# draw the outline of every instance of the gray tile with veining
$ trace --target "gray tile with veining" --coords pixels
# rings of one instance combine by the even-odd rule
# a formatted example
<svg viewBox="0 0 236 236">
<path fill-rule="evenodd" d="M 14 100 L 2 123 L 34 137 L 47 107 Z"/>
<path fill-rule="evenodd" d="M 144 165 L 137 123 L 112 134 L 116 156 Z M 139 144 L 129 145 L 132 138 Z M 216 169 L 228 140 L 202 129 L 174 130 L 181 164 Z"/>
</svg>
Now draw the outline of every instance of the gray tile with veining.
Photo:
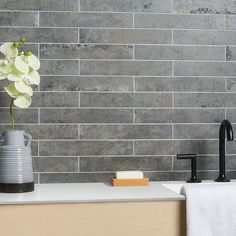
<svg viewBox="0 0 236 236">
<path fill-rule="evenodd" d="M 210 109 L 136 109 L 136 123 L 217 123 L 221 122 L 222 119 L 224 119 L 225 115 L 224 109 L 216 109 L 218 110 Z"/>
<path fill-rule="evenodd" d="M 146 76 L 152 75 L 156 76 L 160 75 L 167 75 L 165 76 L 171 75 L 172 71 L 172 63 L 169 61 L 104 61 L 93 61 L 88 60 L 86 61 L 81 61 L 80 63 L 81 71 L 81 75 L 134 75 L 132 76 L 139 75 L 148 75 Z"/>
<path fill-rule="evenodd" d="M 67 93 L 69 92 L 37 92 L 35 93 L 34 94 L 34 98 L 31 106 L 34 107 L 78 107 L 79 105 L 79 93 L 75 92 Z"/>
<path fill-rule="evenodd" d="M 79 12 L 40 12 L 40 26 L 47 27 L 111 27 L 124 28 L 128 28 L 133 26 L 133 14 L 131 13 L 95 13 L 89 12 L 91 13 Z"/>
<path fill-rule="evenodd" d="M 208 154 L 217 154 L 218 152 L 218 140 L 161 140 L 157 141 L 145 140 L 143 141 L 135 141 L 135 154 L 138 155 L 175 155 L 179 153 L 189 153 Z"/>
<path fill-rule="evenodd" d="M 89 92 L 91 93 L 81 93 L 80 98 L 80 103 L 81 107 L 171 107 L 172 105 L 172 94 L 168 93 L 100 93 L 93 93 Z"/>
<path fill-rule="evenodd" d="M 42 172 L 78 172 L 78 157 L 40 157 L 39 159 L 38 157 L 39 165 L 39 171 Z"/>
<path fill-rule="evenodd" d="M 43 109 L 43 107 L 40 111 L 40 122 L 43 123 L 132 123 L 133 121 L 133 113 L 132 109 Z"/>
<path fill-rule="evenodd" d="M 18 0 L 14 1 L 10 0 L 1 0 L 0 3 L 0 9 L 3 10 L 42 10 L 49 11 L 47 10 L 62 11 L 67 11 L 78 9 L 78 0 L 39 0 L 41 1 L 33 0 Z"/>
<path fill-rule="evenodd" d="M 186 124 L 175 124 L 174 127 L 173 134 L 173 138 L 176 139 L 218 139 L 219 137 L 219 124 L 200 124 L 202 125 L 196 124 L 190 124 L 192 125 Z"/>
<path fill-rule="evenodd" d="M 200 30 L 174 30 L 173 35 L 173 42 L 176 44 L 198 45 L 232 45 L 236 44 L 236 31 L 220 31 Z"/>
<path fill-rule="evenodd" d="M 136 77 L 135 80 L 135 87 L 136 91 L 192 91 L 197 92 L 195 91 L 210 92 L 220 92 L 225 91 L 225 77 Z"/>
<path fill-rule="evenodd" d="M 180 94 L 175 94 L 175 107 L 235 107 L 236 99 L 236 94 L 222 93 L 216 94 L 218 93 L 188 93 L 184 94 L 178 93 Z"/>
<path fill-rule="evenodd" d="M 107 157 L 100 156 L 98 157 L 80 157 L 80 171 L 90 172 L 97 171 L 123 171 L 128 170 L 128 171 L 132 170 L 149 171 L 167 171 L 172 169 L 172 157 L 170 156 L 129 156 L 121 157 L 123 156 Z"/>
<path fill-rule="evenodd" d="M 236 109 L 230 109 L 230 108 L 226 110 L 226 118 L 230 121 L 236 123 Z"/>
<path fill-rule="evenodd" d="M 38 26 L 38 13 L 36 12 L 12 12 L 8 11 L 10 12 L 1 12 L 0 17 L 0 25 L 3 26 L 28 26 L 26 27 L 33 26 Z"/>
<path fill-rule="evenodd" d="M 223 46 L 216 47 L 206 46 L 164 46 L 142 45 L 136 45 L 135 48 L 135 59 L 157 60 L 206 60 L 210 61 L 213 60 L 220 61 L 224 61 L 225 59 L 225 47 Z"/>
<path fill-rule="evenodd" d="M 128 155 L 132 154 L 133 150 L 133 148 L 132 141 L 40 141 L 39 146 L 39 154 L 43 156 L 67 156 L 88 155 Z"/>
<path fill-rule="evenodd" d="M 191 171 L 184 171 L 180 170 L 182 171 L 164 172 L 145 172 L 144 174 L 152 181 L 186 181 L 190 179 L 191 175 Z M 198 174 L 198 178 L 202 180 L 207 180 L 211 179 L 213 180 L 217 178 L 218 176 L 218 171 L 212 171 L 206 170 L 208 171 L 199 171 Z M 231 172 L 230 171 L 231 176 L 236 175 Z"/>
<path fill-rule="evenodd" d="M 0 28 L 1 41 L 4 42 L 14 41 L 19 38 L 26 37 L 28 41 L 28 42 L 41 43 L 77 43 L 78 41 L 78 29 L 76 28 L 12 28 L 6 27 L 8 28 Z"/>
<path fill-rule="evenodd" d="M 38 109 L 29 109 L 31 108 L 24 110 L 19 108 L 17 109 L 13 109 L 13 112 L 16 125 L 18 123 L 38 123 Z M 10 123 L 10 121 L 9 108 L 4 108 L 6 109 L 1 108 L 0 111 L 1 123 Z"/>
<path fill-rule="evenodd" d="M 177 76 L 235 76 L 236 74 L 236 62 L 193 62 L 178 61 L 174 62 L 174 75 Z"/>
<path fill-rule="evenodd" d="M 105 182 L 110 183 L 111 179 L 111 178 L 115 176 L 114 173 L 40 173 L 40 183 L 82 183 L 101 182 Z"/>
<path fill-rule="evenodd" d="M 110 44 L 108 43 L 127 44 L 171 44 L 172 42 L 172 35 L 171 30 L 161 30 L 155 29 L 157 30 L 143 29 L 89 29 L 83 28 L 85 29 L 80 29 L 80 42 L 83 43 L 105 43 Z"/>
<path fill-rule="evenodd" d="M 133 57 L 133 46 L 131 45 L 105 45 L 83 44 L 41 44 L 40 47 L 40 58 L 45 59 L 132 59 Z"/>
<path fill-rule="evenodd" d="M 41 76 L 40 89 L 42 91 L 121 91 L 119 92 L 126 91 L 133 91 L 133 77 L 119 77 L 111 76 L 113 77 L 105 76 L 89 76 L 85 77 L 81 76 Z"/>
<path fill-rule="evenodd" d="M 56 124 L 50 125 L 39 124 L 29 125 L 30 124 L 24 125 L 17 125 L 16 123 L 15 129 L 18 130 L 24 130 L 28 133 L 31 134 L 34 140 L 38 139 L 42 140 L 45 139 L 78 139 L 78 126 L 76 125 L 60 125 Z M 10 129 L 10 125 L 0 125 L 0 131 L 2 131 Z"/>
<path fill-rule="evenodd" d="M 226 16 L 226 20 L 225 24 L 226 24 L 225 28 L 231 30 L 235 30 L 236 28 L 236 16 L 234 15 L 228 15 Z"/>
<path fill-rule="evenodd" d="M 106 0 L 80 0 L 80 7 L 82 11 L 112 11 L 123 12 L 121 11 L 128 12 L 153 12 L 168 13 L 172 11 L 172 5 L 171 0 L 118 0 L 114 1 Z"/>
<path fill-rule="evenodd" d="M 191 0 L 174 0 L 174 4 L 173 6 L 174 12 L 181 13 L 203 14 L 235 14 L 236 12 L 236 5 L 234 0 L 197 0 L 199 1 Z"/>
<path fill-rule="evenodd" d="M 230 78 L 226 78 L 226 90 L 230 92 L 235 92 L 236 90 L 236 78 L 232 77 L 228 77 Z"/>
<path fill-rule="evenodd" d="M 78 60 L 41 60 L 40 74 L 43 75 L 78 75 L 79 73 L 79 64 Z"/>
<path fill-rule="evenodd" d="M 80 139 L 171 139 L 172 135 L 172 129 L 171 125 L 81 125 L 80 128 Z"/>
<path fill-rule="evenodd" d="M 157 28 L 190 29 L 224 29 L 225 24 L 225 20 L 224 16 L 220 15 L 192 15 L 170 14 L 154 14 L 136 13 L 135 16 L 135 27 L 140 28 Z"/>
</svg>

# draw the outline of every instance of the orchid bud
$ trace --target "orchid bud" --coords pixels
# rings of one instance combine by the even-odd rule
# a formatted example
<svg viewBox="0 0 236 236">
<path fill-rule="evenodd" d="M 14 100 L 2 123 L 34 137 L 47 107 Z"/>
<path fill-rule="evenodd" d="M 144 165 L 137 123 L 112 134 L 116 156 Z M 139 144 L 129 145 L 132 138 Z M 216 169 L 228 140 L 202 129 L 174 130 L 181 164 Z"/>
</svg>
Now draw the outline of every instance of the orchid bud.
<svg viewBox="0 0 236 236">
<path fill-rule="evenodd" d="M 18 42 L 14 42 L 13 45 L 15 48 L 19 48 L 20 47 L 20 43 Z"/>
<path fill-rule="evenodd" d="M 32 54 L 32 52 L 31 51 L 28 51 L 24 52 L 24 55 L 27 56 L 31 56 Z"/>
<path fill-rule="evenodd" d="M 22 38 L 19 40 L 23 43 L 27 42 L 27 39 L 26 38 Z"/>
</svg>

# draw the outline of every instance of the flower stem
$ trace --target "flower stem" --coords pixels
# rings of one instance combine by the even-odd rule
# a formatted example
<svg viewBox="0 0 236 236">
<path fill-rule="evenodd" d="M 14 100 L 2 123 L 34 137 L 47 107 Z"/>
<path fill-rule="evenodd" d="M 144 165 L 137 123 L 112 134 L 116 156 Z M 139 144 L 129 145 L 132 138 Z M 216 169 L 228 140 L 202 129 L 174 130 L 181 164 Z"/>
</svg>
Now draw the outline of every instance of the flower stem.
<svg viewBox="0 0 236 236">
<path fill-rule="evenodd" d="M 11 108 L 13 108 L 13 104 L 14 100 L 15 99 L 11 98 L 10 105 L 10 113 L 11 125 L 11 129 L 14 130 L 15 126 L 15 122 L 13 113 L 13 109 Z"/>
</svg>

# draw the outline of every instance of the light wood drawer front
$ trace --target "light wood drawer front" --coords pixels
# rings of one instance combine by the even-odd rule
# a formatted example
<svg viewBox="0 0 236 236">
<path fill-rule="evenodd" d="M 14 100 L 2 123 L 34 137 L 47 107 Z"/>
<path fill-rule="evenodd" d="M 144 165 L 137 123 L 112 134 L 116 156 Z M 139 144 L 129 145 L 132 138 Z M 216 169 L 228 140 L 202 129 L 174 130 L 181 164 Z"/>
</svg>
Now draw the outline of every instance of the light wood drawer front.
<svg viewBox="0 0 236 236">
<path fill-rule="evenodd" d="M 0 235 L 5 236 L 93 236 L 185 236 L 185 201 L 158 201 L 156 202 L 127 202 L 105 203 L 89 203 L 55 204 L 25 205 L 4 205 L 0 206 Z"/>
</svg>

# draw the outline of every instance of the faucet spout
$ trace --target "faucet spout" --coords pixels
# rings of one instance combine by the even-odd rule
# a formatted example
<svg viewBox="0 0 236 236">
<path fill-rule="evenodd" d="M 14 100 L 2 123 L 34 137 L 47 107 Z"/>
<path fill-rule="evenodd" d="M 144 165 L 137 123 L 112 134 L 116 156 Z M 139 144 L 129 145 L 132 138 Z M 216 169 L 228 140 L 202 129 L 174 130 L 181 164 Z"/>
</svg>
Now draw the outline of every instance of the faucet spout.
<svg viewBox="0 0 236 236">
<path fill-rule="evenodd" d="M 227 134 L 227 141 L 232 141 L 234 140 L 233 129 L 231 124 L 230 121 L 226 120 L 222 120 L 219 132 L 219 175 L 217 179 L 214 181 L 221 182 L 228 182 L 231 180 L 227 178 L 225 172 L 225 144 L 226 132 Z"/>
</svg>

